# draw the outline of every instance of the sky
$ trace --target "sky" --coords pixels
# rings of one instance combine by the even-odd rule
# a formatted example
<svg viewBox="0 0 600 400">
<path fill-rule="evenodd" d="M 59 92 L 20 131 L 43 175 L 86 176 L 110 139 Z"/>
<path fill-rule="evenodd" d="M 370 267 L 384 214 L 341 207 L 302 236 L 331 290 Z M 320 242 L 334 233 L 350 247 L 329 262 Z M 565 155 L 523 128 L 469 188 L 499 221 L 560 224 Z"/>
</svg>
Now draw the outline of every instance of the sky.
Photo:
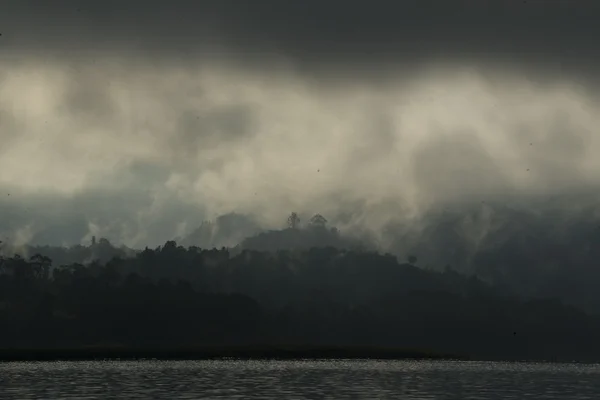
<svg viewBox="0 0 600 400">
<path fill-rule="evenodd" d="M 11 243 L 85 244 L 93 234 L 135 247 L 158 244 L 193 230 L 201 221 L 232 212 L 252 215 L 263 227 L 280 228 L 291 211 L 322 214 L 344 229 L 360 228 L 380 233 L 390 221 L 416 219 L 433 208 L 456 202 L 502 201 L 513 197 L 596 191 L 600 180 L 600 114 L 597 72 L 600 65 L 600 48 L 593 43 L 599 33 L 600 4 L 590 1 L 490 1 L 300 1 L 253 0 L 86 2 L 4 0 L 0 5 L 0 237 Z"/>
</svg>

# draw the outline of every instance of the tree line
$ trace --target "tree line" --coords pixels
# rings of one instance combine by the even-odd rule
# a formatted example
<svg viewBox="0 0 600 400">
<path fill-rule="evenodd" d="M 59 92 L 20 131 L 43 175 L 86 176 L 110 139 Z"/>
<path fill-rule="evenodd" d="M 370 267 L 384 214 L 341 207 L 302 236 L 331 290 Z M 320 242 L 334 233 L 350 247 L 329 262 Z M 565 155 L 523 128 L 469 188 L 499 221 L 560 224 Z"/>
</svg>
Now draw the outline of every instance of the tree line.
<svg viewBox="0 0 600 400">
<path fill-rule="evenodd" d="M 418 268 L 416 256 L 404 262 L 389 254 L 325 247 L 271 252 L 251 250 L 205 249 L 181 246 L 171 240 L 154 249 L 147 248 L 131 257 L 113 257 L 109 261 L 55 265 L 49 257 L 37 254 L 29 258 L 16 256 L 0 258 L 0 347 L 136 346 L 240 346 L 249 345 L 362 346 L 420 349 L 486 358 L 600 359 L 594 340 L 600 332 L 600 319 L 556 300 L 520 298 L 470 276 L 452 270 L 434 271 Z"/>
</svg>

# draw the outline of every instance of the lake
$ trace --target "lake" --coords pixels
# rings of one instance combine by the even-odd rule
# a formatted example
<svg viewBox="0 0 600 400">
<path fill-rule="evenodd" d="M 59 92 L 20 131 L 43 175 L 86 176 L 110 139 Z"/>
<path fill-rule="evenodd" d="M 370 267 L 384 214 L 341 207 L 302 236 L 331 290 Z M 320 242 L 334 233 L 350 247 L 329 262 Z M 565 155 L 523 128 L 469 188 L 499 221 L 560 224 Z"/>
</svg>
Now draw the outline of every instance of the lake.
<svg viewBox="0 0 600 400">
<path fill-rule="evenodd" d="M 392 399 L 420 400 L 433 399 L 481 400 L 492 399 L 600 399 L 600 365 L 427 361 L 373 361 L 369 360 L 281 361 L 233 361 L 125 361 L 0 363 L 0 399 L 105 399 L 116 398 L 139 399 Z"/>
</svg>

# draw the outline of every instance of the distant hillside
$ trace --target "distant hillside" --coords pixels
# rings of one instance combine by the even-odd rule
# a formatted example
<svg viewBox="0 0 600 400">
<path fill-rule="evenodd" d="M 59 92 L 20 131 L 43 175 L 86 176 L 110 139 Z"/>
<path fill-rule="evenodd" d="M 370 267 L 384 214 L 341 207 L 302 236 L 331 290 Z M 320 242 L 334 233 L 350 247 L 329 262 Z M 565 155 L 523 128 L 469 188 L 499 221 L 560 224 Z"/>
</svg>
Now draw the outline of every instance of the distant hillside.
<svg viewBox="0 0 600 400">
<path fill-rule="evenodd" d="M 293 228 L 263 232 L 255 236 L 249 237 L 245 239 L 240 243 L 239 248 L 242 249 L 273 252 L 281 250 L 304 250 L 315 247 L 333 247 L 339 249 L 347 249 L 358 250 L 366 248 L 360 241 L 342 236 L 336 228 L 329 228 L 321 226 L 312 226 L 303 229 Z"/>
<path fill-rule="evenodd" d="M 206 221 L 184 238 L 178 238 L 177 242 L 184 247 L 197 246 L 203 248 L 210 248 L 233 247 L 237 245 L 247 237 L 254 235 L 262 231 L 258 223 L 250 217 L 242 214 L 234 213 L 230 213 L 218 217 L 215 221 Z"/>
<path fill-rule="evenodd" d="M 411 225 L 390 225 L 387 231 L 388 247 L 394 254 L 417 254 L 420 266 L 441 270 L 447 265 L 459 271 L 470 274 L 474 273 L 489 282 L 508 288 L 521 295 L 538 297 L 557 296 L 588 310 L 600 310 L 600 297 L 595 294 L 600 284 L 600 269 L 597 264 L 600 259 L 600 213 L 597 201 L 578 203 L 567 198 L 553 203 L 549 201 L 530 204 L 503 204 L 482 202 L 481 204 L 439 210 L 426 215 L 418 222 Z"/>
<path fill-rule="evenodd" d="M 117 247 L 110 243 L 109 239 L 101 238 L 96 242 L 95 237 L 89 246 L 81 245 L 75 245 L 67 247 L 55 246 L 30 246 L 28 245 L 15 247 L 8 244 L 2 244 L 1 255 L 10 256 L 17 254 L 24 258 L 28 258 L 38 254 L 48 257 L 53 260 L 53 266 L 57 266 L 73 264 L 88 264 L 95 261 L 105 263 L 116 257 L 126 258 L 135 256 L 136 250 L 123 246 Z"/>
</svg>

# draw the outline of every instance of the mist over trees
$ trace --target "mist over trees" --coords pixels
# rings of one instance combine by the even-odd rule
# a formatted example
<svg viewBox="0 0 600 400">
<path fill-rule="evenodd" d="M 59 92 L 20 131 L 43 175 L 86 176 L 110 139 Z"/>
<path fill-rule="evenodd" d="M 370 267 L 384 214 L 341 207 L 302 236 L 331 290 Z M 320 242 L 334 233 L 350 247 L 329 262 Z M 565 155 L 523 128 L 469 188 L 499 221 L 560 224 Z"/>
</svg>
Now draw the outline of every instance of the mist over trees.
<svg viewBox="0 0 600 400">
<path fill-rule="evenodd" d="M 327 225 L 327 221 L 321 214 L 315 214 L 304 227 L 302 226 L 300 218 L 296 212 L 292 212 L 287 219 L 287 229 L 264 231 L 254 236 L 246 238 L 233 250 L 238 251 L 246 249 L 273 252 L 284 250 L 306 250 L 315 247 L 333 247 L 339 249 L 345 249 L 362 250 L 368 247 L 358 239 L 347 235 L 342 235 L 338 229 Z"/>
<path fill-rule="evenodd" d="M 483 201 L 478 204 L 433 210 L 420 218 L 403 223 L 389 222 L 381 235 L 385 240 L 377 241 L 350 226 L 341 231 L 323 215 L 292 212 L 281 219 L 282 230 L 265 229 L 251 216 L 234 213 L 223 215 L 212 221 L 207 221 L 187 235 L 175 241 L 185 247 L 195 246 L 205 249 L 226 247 L 233 256 L 247 250 L 271 252 L 308 250 L 314 247 L 330 247 L 349 250 L 387 252 L 427 270 L 444 271 L 447 266 L 459 272 L 476 276 L 486 282 L 518 296 L 538 298 L 555 297 L 590 312 L 600 313 L 600 294 L 595 290 L 600 284 L 600 271 L 597 267 L 597 261 L 600 257 L 600 213 L 593 198 L 586 203 L 567 202 L 568 198 L 549 205 L 545 203 L 538 206 Z M 26 258 L 39 253 L 52 259 L 54 265 L 105 263 L 115 257 L 128 258 L 141 251 L 111 244 L 106 238 L 98 238 L 94 244 L 66 247 L 32 246 L 13 247 L 7 243 L 0 244 L 0 253 L 8 257 L 16 253 Z M 415 257 L 418 262 L 412 261 L 407 257 Z"/>
<path fill-rule="evenodd" d="M 176 238 L 177 242 L 185 246 L 199 246 L 203 248 L 211 248 L 234 247 L 246 238 L 255 235 L 263 230 L 255 220 L 249 216 L 237 213 L 229 213 L 218 217 L 213 221 L 205 221 L 197 228 L 187 235 L 182 238 Z"/>
<path fill-rule="evenodd" d="M 93 262 L 101 263 L 105 263 L 116 257 L 130 257 L 136 254 L 136 250 L 123 246 L 115 246 L 107 238 L 97 238 L 94 236 L 88 246 L 79 244 L 68 247 L 48 246 L 14 246 L 10 244 L 0 242 L 0 255 L 5 256 L 9 256 L 17 254 L 21 257 L 26 258 L 37 255 L 42 255 L 48 257 L 53 260 L 53 265 L 66 265 L 75 263 L 84 264 L 89 264 Z"/>
<path fill-rule="evenodd" d="M 536 207 L 484 202 L 476 206 L 450 208 L 426 215 L 418 224 L 418 229 L 404 225 L 389 225 L 387 234 L 394 240 L 387 246 L 396 250 L 396 254 L 413 254 L 418 256 L 420 266 L 440 270 L 447 265 L 463 273 L 474 274 L 489 283 L 509 289 L 516 294 L 531 297 L 557 297 L 592 312 L 600 313 L 600 297 L 596 289 L 600 284 L 600 270 L 597 265 L 600 258 L 600 211 L 596 201 L 581 205 L 574 201 L 570 204 L 562 201 L 554 205 L 542 204 Z"/>
<path fill-rule="evenodd" d="M 195 345 L 297 344 L 306 345 L 377 346 L 421 348 L 442 352 L 467 354 L 484 358 L 600 358 L 593 349 L 595 337 L 600 333 L 600 296 L 595 289 L 599 286 L 600 229 L 592 209 L 581 209 L 577 212 L 544 211 L 534 212 L 485 204 L 475 210 L 449 210 L 428 216 L 418 229 L 390 224 L 388 228 L 396 254 L 379 250 L 376 245 L 337 229 L 321 213 L 302 220 L 297 212 L 290 213 L 282 230 L 264 230 L 250 217 L 233 213 L 205 223 L 179 242 L 170 241 L 153 249 L 135 250 L 114 245 L 104 238 L 68 248 L 42 246 L 17 249 L 3 243 L 0 264 L 0 318 L 8 328 L 0 332 L 0 341 L 6 346 L 44 346 L 108 344 L 135 345 L 166 345 L 173 342 Z"/>
</svg>

